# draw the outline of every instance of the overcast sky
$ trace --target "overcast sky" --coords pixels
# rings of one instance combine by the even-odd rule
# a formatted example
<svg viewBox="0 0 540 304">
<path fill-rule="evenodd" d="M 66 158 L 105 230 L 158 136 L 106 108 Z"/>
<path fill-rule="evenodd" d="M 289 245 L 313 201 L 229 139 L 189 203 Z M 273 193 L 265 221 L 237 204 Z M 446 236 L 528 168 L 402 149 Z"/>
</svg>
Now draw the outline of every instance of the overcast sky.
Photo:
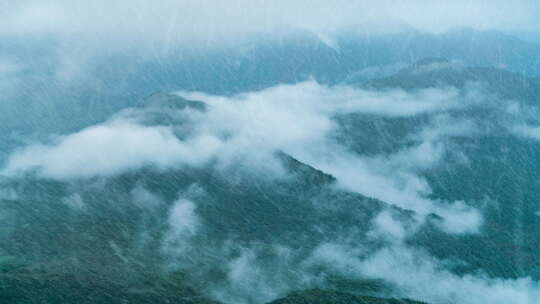
<svg viewBox="0 0 540 304">
<path fill-rule="evenodd" d="M 457 0 L 449 1 L 427 0 L 357 0 L 288 0 L 284 1 L 242 0 L 215 1 L 207 0 L 162 0 L 158 1 L 124 0 L 111 1 L 107 0 L 26 0 L 16 1 L 0 0 L 0 34 L 47 34 L 88 39 L 146 39 L 182 43 L 197 40 L 218 42 L 257 33 L 270 33 L 300 29 L 326 34 L 342 30 L 355 30 L 375 32 L 386 32 L 413 28 L 425 32 L 440 32 L 455 28 L 470 27 L 476 29 L 521 31 L 534 31 L 540 29 L 540 0 Z"/>
</svg>

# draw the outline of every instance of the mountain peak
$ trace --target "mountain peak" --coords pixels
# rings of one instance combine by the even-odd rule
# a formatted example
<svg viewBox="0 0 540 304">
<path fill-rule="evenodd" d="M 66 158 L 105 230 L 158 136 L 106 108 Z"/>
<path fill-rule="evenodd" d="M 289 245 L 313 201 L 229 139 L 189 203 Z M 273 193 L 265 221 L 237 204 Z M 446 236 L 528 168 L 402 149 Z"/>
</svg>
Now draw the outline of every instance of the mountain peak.
<svg viewBox="0 0 540 304">
<path fill-rule="evenodd" d="M 440 57 L 428 57 L 419 60 L 413 64 L 413 66 L 417 67 L 435 64 L 449 64 L 450 62 L 448 59 Z"/>
<path fill-rule="evenodd" d="M 192 109 L 203 111 L 206 109 L 206 105 L 202 102 L 198 101 L 188 100 L 178 95 L 171 93 L 160 92 L 156 92 L 144 100 L 141 105 L 145 107 L 171 108 L 178 109 L 183 109 L 187 107 L 194 108 Z"/>
</svg>

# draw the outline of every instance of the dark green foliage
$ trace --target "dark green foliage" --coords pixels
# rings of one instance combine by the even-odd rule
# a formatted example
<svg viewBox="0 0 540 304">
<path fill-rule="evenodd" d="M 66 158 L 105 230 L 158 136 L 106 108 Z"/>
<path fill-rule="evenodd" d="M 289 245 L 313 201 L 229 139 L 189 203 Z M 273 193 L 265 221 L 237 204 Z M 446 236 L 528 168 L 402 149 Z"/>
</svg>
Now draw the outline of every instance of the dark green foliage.
<svg viewBox="0 0 540 304">
<path fill-rule="evenodd" d="M 292 293 L 284 298 L 273 301 L 267 304 L 426 304 L 421 302 L 403 299 L 389 299 L 366 296 L 356 295 L 335 291 L 328 291 L 316 289 Z"/>
<path fill-rule="evenodd" d="M 272 245 L 282 245 L 294 251 L 290 260 L 281 263 L 279 271 L 291 272 L 293 282 L 296 268 L 319 244 L 347 237 L 373 251 L 380 245 L 366 238 L 373 217 L 389 205 L 386 203 L 338 188 L 334 177 L 305 164 L 280 151 L 275 155 L 286 173 L 283 177 L 257 171 L 239 163 L 236 167 L 223 169 L 213 164 L 199 168 L 186 167 L 164 170 L 150 166 L 113 176 L 63 182 L 48 180 L 29 172 L 23 179 L 7 178 L 1 181 L 3 188 L 16 190 L 18 197 L 0 200 L 3 220 L 0 230 L 0 303 L 212 303 L 204 299 L 211 285 L 226 279 L 228 261 L 241 256 L 242 250 L 252 249 L 260 253 L 257 262 L 271 269 L 281 261 Z M 540 196 L 540 145 L 536 142 L 515 136 L 508 131 L 505 124 L 515 118 L 499 109 L 499 100 L 514 99 L 535 109 L 538 105 L 540 88 L 537 80 L 499 69 L 456 66 L 443 59 L 432 59 L 419 62 L 393 76 L 359 83 L 349 80 L 360 87 L 380 90 L 395 87 L 410 91 L 441 86 L 454 86 L 461 89 L 471 82 L 479 82 L 495 101 L 445 112 L 450 119 L 473 121 L 479 134 L 444 135 L 441 140 L 449 147 L 442 163 L 430 168 L 417 169 L 415 173 L 426 179 L 433 191 L 428 197 L 442 204 L 461 199 L 483 211 L 484 219 L 481 234 L 462 236 L 443 233 L 437 225 L 441 217 L 432 213 L 425 226 L 407 241 L 424 249 L 436 257 L 462 261 L 452 269 L 461 274 L 482 271 L 488 275 L 509 278 L 524 276 L 540 277 L 538 246 L 540 233 L 537 206 Z M 420 143 L 421 139 L 413 136 L 437 121 L 429 114 L 395 118 L 361 114 L 349 114 L 333 117 L 341 128 L 333 138 L 359 155 L 389 155 Z M 420 303 L 408 300 L 386 299 L 355 295 L 362 290 L 363 281 L 341 277 L 323 267 L 311 271 L 326 279 L 327 286 L 341 292 L 316 290 L 294 293 L 272 304 L 300 303 L 378 303 L 383 304 Z M 181 257 L 163 251 L 169 228 L 168 218 L 171 209 L 181 197 L 195 202 L 202 225 L 199 234 L 190 239 L 190 249 Z M 168 94 L 157 93 L 136 105 L 145 110 L 144 125 L 171 125 L 183 123 L 182 118 L 171 114 L 178 110 L 206 112 L 207 105 Z M 319 52 L 322 45 L 311 46 L 300 41 L 299 45 L 312 51 L 309 56 L 291 60 L 299 67 L 286 60 L 293 72 L 284 82 L 294 82 L 306 78 L 302 72 L 303 60 Z M 274 84 L 269 79 L 248 79 L 240 83 L 243 89 Z M 154 205 L 135 201 L 132 193 L 141 188 L 151 194 Z M 240 67 L 259 77 L 266 77 L 255 64 Z M 414 218 L 413 211 L 395 208 L 405 222 Z M 267 52 L 268 59 L 283 58 L 285 48 Z M 78 207 L 65 203 L 75 195 L 85 204 Z M 369 294 L 385 293 L 385 284 L 381 283 Z M 325 76 L 332 78 L 341 73 L 337 67 Z M 280 67 L 276 67 L 274 78 L 281 77 Z M 332 51 L 326 50 L 325 56 L 335 56 Z M 224 90 L 217 83 L 213 90 Z"/>
<path fill-rule="evenodd" d="M 212 301 L 198 295 L 193 291 L 175 283 L 171 280 L 165 281 L 148 277 L 146 282 L 131 285 L 121 284 L 106 277 L 75 274 L 69 275 L 62 275 L 29 273 L 23 274 L 0 275 L 0 303 L 19 304 L 147 304 L 171 303 L 178 304 L 219 304 L 218 302 Z"/>
</svg>

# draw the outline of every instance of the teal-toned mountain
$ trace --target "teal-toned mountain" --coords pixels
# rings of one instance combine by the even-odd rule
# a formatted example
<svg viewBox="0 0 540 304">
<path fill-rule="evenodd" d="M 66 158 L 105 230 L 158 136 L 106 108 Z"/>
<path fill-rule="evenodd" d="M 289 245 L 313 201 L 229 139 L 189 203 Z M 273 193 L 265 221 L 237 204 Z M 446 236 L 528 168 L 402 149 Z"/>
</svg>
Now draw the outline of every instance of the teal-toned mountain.
<svg viewBox="0 0 540 304">
<path fill-rule="evenodd" d="M 379 214 L 392 214 L 391 220 L 413 229 L 396 248 L 415 248 L 433 260 L 444 261 L 444 274 L 453 278 L 479 275 L 504 281 L 525 277 L 540 280 L 540 255 L 536 249 L 540 241 L 540 228 L 537 212 L 540 195 L 540 143 L 531 136 L 519 133 L 519 127 L 538 125 L 538 80 L 499 68 L 471 67 L 459 62 L 438 58 L 429 58 L 402 69 L 392 75 L 368 80 L 351 77 L 327 88 L 347 86 L 368 92 L 397 92 L 397 97 L 420 92 L 436 92 L 432 99 L 450 102 L 433 110 L 411 115 L 385 115 L 351 111 L 332 115 L 329 120 L 335 125 L 329 140 L 339 143 L 352 157 L 377 159 L 390 176 L 403 173 L 392 167 L 392 156 L 427 142 L 434 147 L 445 145 L 437 165 L 421 166 L 429 161 L 427 151 L 409 170 L 431 190 L 421 196 L 443 206 L 460 200 L 462 209 L 473 208 L 481 211 L 482 221 L 478 233 L 449 233 L 441 228 L 445 215 L 435 210 L 428 215 L 342 186 L 339 176 L 280 148 L 255 166 L 247 158 L 237 157 L 225 165 L 216 158 L 202 164 L 182 163 L 170 167 L 148 162 L 141 166 L 90 177 L 54 178 L 37 169 L 0 177 L 0 300 L 12 303 L 214 303 L 217 299 L 227 303 L 357 303 L 422 303 L 411 300 L 396 300 L 409 296 L 400 283 L 355 270 L 355 259 L 366 259 L 399 241 L 372 236 Z M 206 115 L 216 115 L 212 108 L 220 105 L 159 92 L 124 108 L 116 117 L 123 117 L 122 123 L 135 121 L 142 127 L 158 130 L 166 139 L 187 141 L 210 126 L 188 125 Z M 389 223 L 390 233 L 406 234 Z M 233 136 L 225 131 L 219 134 L 225 142 Z M 438 98 L 441 90 L 453 98 Z M 248 146 L 253 155 L 265 153 Z M 465 125 L 466 132 L 453 127 Z M 144 144 L 149 138 L 137 138 Z"/>
</svg>

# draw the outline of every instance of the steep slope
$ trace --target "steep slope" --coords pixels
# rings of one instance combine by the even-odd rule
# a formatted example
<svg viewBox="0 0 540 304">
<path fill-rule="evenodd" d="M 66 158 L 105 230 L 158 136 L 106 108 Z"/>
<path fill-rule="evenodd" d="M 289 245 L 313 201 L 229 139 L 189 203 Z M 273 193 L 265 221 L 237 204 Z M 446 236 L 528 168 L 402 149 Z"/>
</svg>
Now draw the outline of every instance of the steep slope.
<svg viewBox="0 0 540 304">
<path fill-rule="evenodd" d="M 340 292 L 328 291 L 316 289 L 301 292 L 293 293 L 284 298 L 273 301 L 268 304 L 421 304 L 424 303 L 405 299 L 388 299 L 365 296 L 354 295 Z"/>
<path fill-rule="evenodd" d="M 440 166 L 423 170 L 419 173 L 426 178 L 432 190 L 431 198 L 446 201 L 465 201 L 483 210 L 485 223 L 479 236 L 449 237 L 435 231 L 418 233 L 417 241 L 441 258 L 457 258 L 467 263 L 455 268 L 460 271 L 481 270 L 491 275 L 507 277 L 532 276 L 539 279 L 540 274 L 538 264 L 540 257 L 534 249 L 540 243 L 538 226 L 537 203 L 539 198 L 540 144 L 536 139 L 519 130 L 523 126 L 537 126 L 540 101 L 540 84 L 537 80 L 500 69 L 469 67 L 440 58 L 430 58 L 419 62 L 391 76 L 366 82 L 355 82 L 357 86 L 379 90 L 398 88 L 410 91 L 439 87 L 457 88 L 461 93 L 460 101 L 464 106 L 449 110 L 443 115 L 423 115 L 407 118 L 383 118 L 359 114 L 344 115 L 338 118 L 346 131 L 338 137 L 341 141 L 350 143 L 350 147 L 361 154 L 395 153 L 404 147 L 415 145 L 419 139 L 409 136 L 448 122 L 455 125 L 467 124 L 473 126 L 466 131 L 444 136 L 440 142 L 449 148 Z M 462 93 L 473 88 L 474 98 Z"/>
<path fill-rule="evenodd" d="M 76 134 L 95 137 L 91 131 L 115 130 L 118 125 L 124 137 L 145 129 L 147 137 L 138 137 L 136 147 L 146 151 L 146 145 L 156 145 L 157 161 L 149 161 L 144 153 L 140 165 L 116 168 L 107 162 L 107 156 L 120 163 L 133 154 L 98 154 L 88 166 L 101 166 L 103 173 L 84 167 L 49 173 L 41 166 L 1 177 L 0 207 L 3 222 L 0 231 L 1 283 L 10 301 L 58 299 L 60 295 L 52 290 L 53 286 L 66 290 L 67 297 L 75 297 L 77 290 L 86 290 L 84 296 L 110 302 L 122 298 L 142 303 L 160 299 L 200 304 L 215 298 L 228 303 L 264 303 L 295 290 L 321 288 L 340 292 L 309 291 L 293 294 L 277 303 L 316 301 L 372 303 L 395 303 L 370 296 L 401 298 L 416 285 L 426 281 L 396 282 L 391 270 L 383 273 L 369 272 L 370 259 L 377 254 L 403 252 L 403 267 L 411 268 L 408 254 L 412 255 L 412 268 L 404 272 L 424 271 L 421 267 L 441 268 L 442 277 L 456 280 L 482 274 L 497 280 L 540 276 L 536 266 L 540 258 L 535 248 L 539 241 L 537 210 L 540 143 L 518 132 L 517 127 L 537 126 L 536 80 L 496 69 L 471 68 L 433 57 L 419 62 L 393 76 L 351 84 L 364 89 L 362 97 L 392 92 L 398 102 L 411 96 L 435 103 L 445 101 L 453 103 L 406 115 L 353 111 L 329 113 L 329 143 L 339 145 L 337 157 L 345 157 L 350 175 L 367 164 L 389 176 L 398 175 L 392 183 L 373 184 L 389 201 L 376 200 L 377 192 L 368 190 L 372 176 L 357 178 L 365 185 L 360 192 L 345 186 L 325 163 L 303 161 L 293 153 L 254 145 L 269 139 L 247 130 L 249 155 L 220 145 L 215 158 L 182 160 L 212 148 L 215 141 L 202 141 L 203 149 L 185 152 L 184 144 L 216 125 L 218 142 L 234 140 L 235 124 L 222 112 L 214 112 L 226 99 L 208 103 L 172 94 L 157 93 L 116 115 L 109 121 Z M 468 210 L 479 210 L 482 217 L 477 231 L 445 229 L 445 217 L 458 207 L 453 223 L 458 229 L 463 225 L 460 216 L 469 216 Z M 432 214 L 417 213 L 414 204 L 400 204 L 400 200 L 433 204 Z M 155 135 L 176 149 L 161 155 L 159 142 L 150 140 Z M 252 108 L 224 108 L 225 113 L 239 111 L 261 118 Z M 218 121 L 217 125 L 195 123 L 209 117 Z M 61 143 L 78 137 L 66 137 L 52 142 L 65 151 Z M 31 285 L 42 286 L 43 291 L 26 293 Z M 392 197 L 381 192 L 405 189 Z M 242 102 L 257 93 L 239 96 Z M 299 88 L 321 88 L 317 83 Z M 429 278 L 429 274 L 421 273 L 418 278 Z M 38 145 L 38 153 L 48 152 Z M 398 263 L 396 273 L 403 271 Z"/>
</svg>

